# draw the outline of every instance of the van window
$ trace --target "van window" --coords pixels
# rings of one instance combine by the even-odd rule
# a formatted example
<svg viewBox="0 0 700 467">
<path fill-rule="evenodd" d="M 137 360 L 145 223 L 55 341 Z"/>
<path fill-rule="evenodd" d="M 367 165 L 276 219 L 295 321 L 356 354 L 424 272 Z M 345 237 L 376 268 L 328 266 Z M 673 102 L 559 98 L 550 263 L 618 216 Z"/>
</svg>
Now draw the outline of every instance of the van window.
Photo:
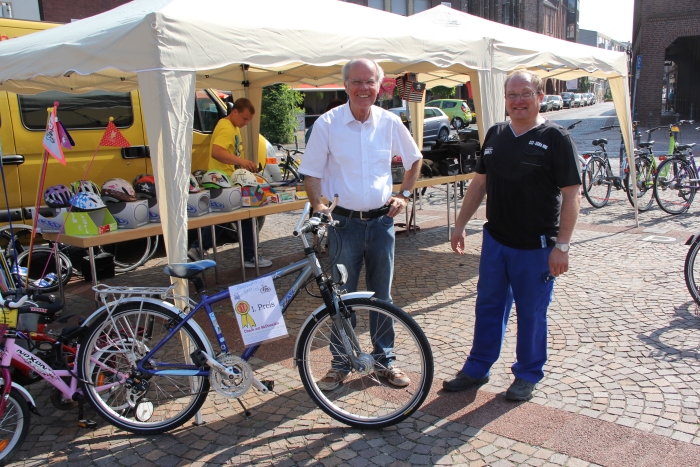
<svg viewBox="0 0 700 467">
<path fill-rule="evenodd" d="M 216 105 L 206 92 L 202 91 L 196 92 L 195 115 L 193 126 L 194 131 L 197 131 L 203 133 L 212 133 L 219 119 L 220 119 Z"/>
<path fill-rule="evenodd" d="M 110 117 L 114 117 L 114 124 L 120 128 L 128 128 L 133 124 L 134 118 L 130 93 L 122 93 L 103 91 L 93 91 L 82 94 L 72 94 L 55 91 L 50 91 L 34 95 L 18 95 L 19 105 L 22 122 L 25 128 L 32 130 L 42 131 L 46 129 L 47 117 L 47 108 L 52 107 L 54 102 L 59 102 L 57 117 L 67 129 L 106 129 Z"/>
</svg>

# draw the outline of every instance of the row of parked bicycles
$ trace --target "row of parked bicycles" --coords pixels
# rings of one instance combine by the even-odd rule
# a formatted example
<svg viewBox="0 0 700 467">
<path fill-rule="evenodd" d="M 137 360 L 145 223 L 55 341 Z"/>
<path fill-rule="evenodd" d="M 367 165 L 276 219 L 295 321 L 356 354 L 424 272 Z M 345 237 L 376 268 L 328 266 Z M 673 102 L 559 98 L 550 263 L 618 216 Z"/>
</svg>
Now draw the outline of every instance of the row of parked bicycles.
<svg viewBox="0 0 700 467">
<path fill-rule="evenodd" d="M 207 297 L 200 273 L 216 265 L 212 260 L 167 265 L 163 272 L 172 278 L 190 279 L 199 295 L 199 301 L 175 293 L 175 287 L 111 287 L 103 284 L 93 287 L 103 306 L 86 318 L 55 333 L 46 331 L 46 325 L 55 322 L 65 323 L 71 317 L 60 314 L 64 304 L 57 297 L 23 286 L 21 275 L 13 275 L 21 286 L 0 295 L 0 383 L 4 397 L 0 399 L 0 465 L 5 465 L 20 448 L 29 431 L 31 416 L 42 412 L 24 386 L 44 379 L 50 385 L 52 405 L 62 411 L 78 407 L 78 426 L 95 427 L 95 422 L 84 419 L 83 406 L 87 400 L 97 414 L 114 426 L 138 434 L 156 434 L 179 427 L 197 414 L 211 390 L 238 401 L 246 414 L 250 414 L 240 398 L 251 389 L 265 395 L 274 390 L 274 382 L 257 379 L 249 362 L 261 344 L 250 346 L 239 356 L 230 352 L 211 306 L 232 300 L 227 289 Z M 311 312 L 299 330 L 293 357 L 302 382 L 311 399 L 330 417 L 357 428 L 379 428 L 396 424 L 416 412 L 431 389 L 434 367 L 432 352 L 425 334 L 411 316 L 391 303 L 372 298 L 373 292 L 346 293 L 343 289 L 348 273 L 342 265 L 322 266 L 307 236 L 316 235 L 321 242 L 333 221 L 324 213 L 309 217 L 310 207 L 308 202 L 292 234 L 302 241 L 305 258 L 266 275 L 274 280 L 294 274 L 298 275 L 279 301 L 283 314 L 300 291 L 314 287 L 323 304 Z M 340 386 L 332 390 L 321 388 L 318 383 L 338 362 L 351 370 Z M 392 386 L 383 375 L 391 364 L 400 367 L 411 380 L 407 387 Z M 394 344 L 392 357 L 374 345 L 377 329 L 392 329 Z M 202 310 L 217 336 L 211 342 L 193 316 Z M 8 269 L 4 256 L 0 256 L 3 269 Z"/>
<path fill-rule="evenodd" d="M 692 151 L 695 144 L 679 144 L 677 138 L 681 126 L 694 124 L 694 120 L 681 120 L 666 127 L 660 126 L 646 130 L 647 141 L 638 143 L 634 153 L 636 176 L 635 183 L 630 183 L 630 172 L 622 140 L 620 145 L 618 174 L 614 174 L 606 147 L 608 138 L 600 138 L 592 141 L 593 146 L 600 148 L 592 152 L 581 154 L 583 193 L 590 204 L 596 208 L 601 208 L 608 204 L 612 190 L 624 190 L 630 203 L 635 206 L 634 186 L 636 189 L 636 201 L 638 212 L 644 212 L 651 209 L 655 200 L 661 209 L 670 214 L 681 214 L 688 211 L 700 186 L 697 167 Z M 651 138 L 654 131 L 668 128 L 669 142 L 668 154 L 659 155 L 653 153 L 654 142 Z M 636 140 L 641 136 L 638 130 L 639 122 L 634 121 L 633 126 Z M 617 125 L 601 127 L 601 131 L 620 127 Z M 573 129 L 580 121 L 568 127 Z"/>
</svg>

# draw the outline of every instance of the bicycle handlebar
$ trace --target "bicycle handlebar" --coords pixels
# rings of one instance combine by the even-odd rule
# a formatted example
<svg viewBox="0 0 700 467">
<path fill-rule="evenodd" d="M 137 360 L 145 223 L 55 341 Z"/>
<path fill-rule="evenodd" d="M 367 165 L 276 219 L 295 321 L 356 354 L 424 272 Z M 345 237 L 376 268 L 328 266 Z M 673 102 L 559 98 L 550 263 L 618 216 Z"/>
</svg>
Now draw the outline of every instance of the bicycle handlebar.
<svg viewBox="0 0 700 467">
<path fill-rule="evenodd" d="M 293 231 L 293 236 L 299 236 L 302 234 L 309 232 L 319 225 L 319 223 L 327 223 L 330 221 L 330 217 L 324 213 L 318 213 L 322 216 L 328 217 L 327 221 L 318 216 L 318 220 L 315 224 L 306 219 L 307 216 L 311 209 L 310 202 L 306 202 L 304 208 L 304 209 L 298 223 Z M 338 202 L 338 194 L 334 194 L 334 199 L 332 203 L 329 207 L 328 214 L 332 213 Z"/>
<path fill-rule="evenodd" d="M 620 128 L 620 126 L 618 125 L 608 125 L 610 126 L 605 126 L 600 128 L 600 130 L 607 130 L 615 128 Z"/>
<path fill-rule="evenodd" d="M 23 295 L 17 302 L 7 301 L 4 298 L 0 297 L 0 306 L 7 306 L 12 309 L 19 308 L 27 301 L 29 297 L 27 295 Z"/>
</svg>

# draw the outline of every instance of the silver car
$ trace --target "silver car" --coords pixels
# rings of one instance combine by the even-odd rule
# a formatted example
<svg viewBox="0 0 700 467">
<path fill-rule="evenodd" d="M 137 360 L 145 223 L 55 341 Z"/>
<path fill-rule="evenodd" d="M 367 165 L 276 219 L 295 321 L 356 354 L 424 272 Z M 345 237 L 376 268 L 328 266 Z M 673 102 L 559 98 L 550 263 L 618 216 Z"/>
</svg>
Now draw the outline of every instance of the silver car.
<svg viewBox="0 0 700 467">
<path fill-rule="evenodd" d="M 551 110 L 561 110 L 563 106 L 563 101 L 560 95 L 549 95 L 545 97 L 547 98 L 547 100 L 551 102 Z"/>
<path fill-rule="evenodd" d="M 440 108 L 434 107 L 425 107 L 424 110 L 423 137 L 424 142 L 435 141 L 439 139 L 445 141 L 449 138 L 450 128 L 450 123 L 449 118 Z M 404 107 L 388 109 L 389 111 L 394 113 L 400 117 L 405 121 L 406 111 Z"/>
</svg>

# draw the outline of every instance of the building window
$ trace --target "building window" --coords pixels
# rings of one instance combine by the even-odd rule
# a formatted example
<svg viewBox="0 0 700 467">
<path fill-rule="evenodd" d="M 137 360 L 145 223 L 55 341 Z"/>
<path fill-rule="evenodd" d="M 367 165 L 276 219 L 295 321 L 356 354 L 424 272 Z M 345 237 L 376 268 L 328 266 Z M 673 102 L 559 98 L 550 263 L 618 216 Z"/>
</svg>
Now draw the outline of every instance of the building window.
<svg viewBox="0 0 700 467">
<path fill-rule="evenodd" d="M 384 0 L 368 0 L 368 6 L 375 9 L 384 10 Z"/>
<path fill-rule="evenodd" d="M 567 39 L 571 39 L 575 38 L 575 35 L 576 27 L 575 23 L 569 23 L 567 26 Z"/>
<path fill-rule="evenodd" d="M 414 13 L 418 13 L 426 10 L 430 8 L 430 0 L 414 0 Z"/>
<path fill-rule="evenodd" d="M 397 14 L 405 16 L 407 16 L 408 11 L 407 8 L 407 0 L 392 0 L 391 3 L 391 12 Z"/>
</svg>

